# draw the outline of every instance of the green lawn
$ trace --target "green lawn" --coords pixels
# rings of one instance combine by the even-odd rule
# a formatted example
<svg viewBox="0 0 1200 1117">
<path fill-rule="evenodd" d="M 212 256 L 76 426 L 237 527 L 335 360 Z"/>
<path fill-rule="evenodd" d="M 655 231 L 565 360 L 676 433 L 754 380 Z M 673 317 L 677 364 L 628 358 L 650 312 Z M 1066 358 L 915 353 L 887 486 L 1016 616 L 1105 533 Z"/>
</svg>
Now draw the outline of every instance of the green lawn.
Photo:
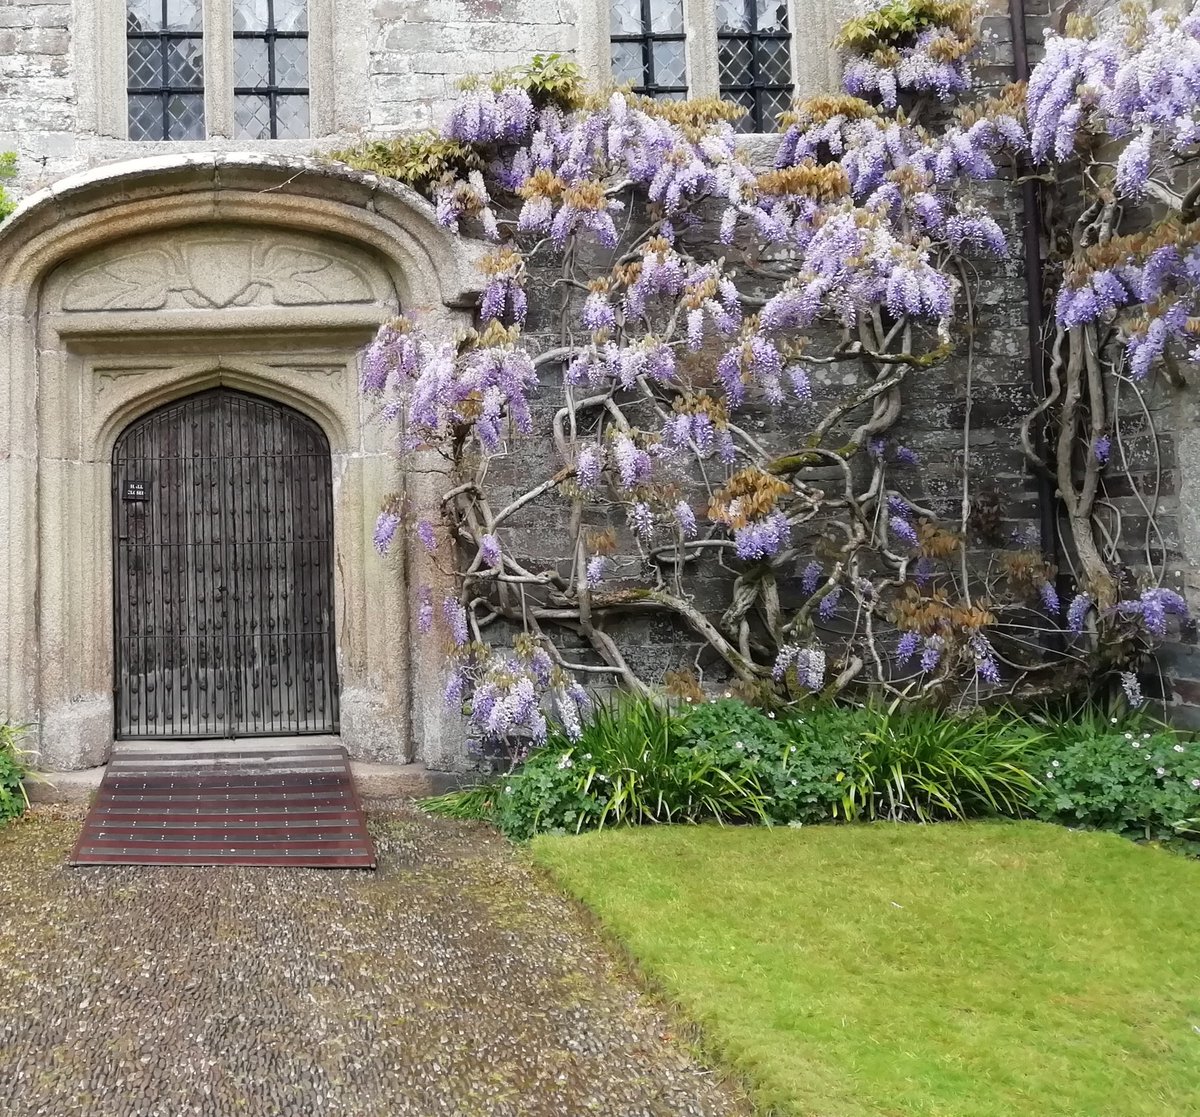
<svg viewBox="0 0 1200 1117">
<path fill-rule="evenodd" d="M 1200 863 L 1112 837 L 1031 823 L 783 828 L 645 827 L 534 841 L 534 857 L 589 906 L 641 963 L 654 984 L 702 1026 L 710 1053 L 740 1071 L 765 1109 L 823 1117 L 934 1115 L 941 1117 L 1168 1117 L 1200 1114 Z"/>
</svg>

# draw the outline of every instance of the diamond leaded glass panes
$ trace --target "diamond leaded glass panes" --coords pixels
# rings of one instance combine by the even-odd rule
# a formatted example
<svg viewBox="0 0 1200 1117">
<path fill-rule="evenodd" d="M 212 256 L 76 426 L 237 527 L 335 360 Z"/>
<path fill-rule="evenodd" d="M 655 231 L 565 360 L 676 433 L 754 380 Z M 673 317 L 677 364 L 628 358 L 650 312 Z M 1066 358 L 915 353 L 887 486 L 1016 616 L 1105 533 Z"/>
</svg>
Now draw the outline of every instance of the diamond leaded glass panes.
<svg viewBox="0 0 1200 1117">
<path fill-rule="evenodd" d="M 243 139 L 303 138 L 309 135 L 309 108 L 307 14 L 306 0 L 233 0 L 235 135 Z"/>
<path fill-rule="evenodd" d="M 202 22 L 201 0 L 127 0 L 127 54 L 128 136 L 134 140 L 197 140 L 205 137 Z"/>
<path fill-rule="evenodd" d="M 632 85 L 634 91 L 662 100 L 680 100 L 687 92 L 684 25 L 682 0 L 611 0 L 610 13 L 611 62 L 614 83 Z"/>
<path fill-rule="evenodd" d="M 743 105 L 748 111 L 738 126 L 747 132 L 772 130 L 777 116 L 789 106 L 793 87 L 791 75 L 791 43 L 787 12 L 787 0 L 716 0 L 718 31 L 718 61 L 720 90 L 723 97 Z"/>
</svg>

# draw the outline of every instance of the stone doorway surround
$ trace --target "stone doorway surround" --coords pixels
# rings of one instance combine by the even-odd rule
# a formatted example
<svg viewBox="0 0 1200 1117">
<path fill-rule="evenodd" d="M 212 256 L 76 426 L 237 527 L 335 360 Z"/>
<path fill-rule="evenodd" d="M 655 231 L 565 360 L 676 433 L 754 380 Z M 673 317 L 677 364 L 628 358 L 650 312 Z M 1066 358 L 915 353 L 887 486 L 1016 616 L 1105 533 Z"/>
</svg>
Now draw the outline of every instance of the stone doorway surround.
<svg viewBox="0 0 1200 1117">
<path fill-rule="evenodd" d="M 358 393 L 357 353 L 398 306 L 429 315 L 449 333 L 469 322 L 479 281 L 475 263 L 483 248 L 441 230 L 428 203 L 400 185 L 315 161 L 241 154 L 141 159 L 74 176 L 28 199 L 0 230 L 0 371 L 9 391 L 0 394 L 0 508 L 4 569 L 0 576 L 0 716 L 36 724 L 40 768 L 66 771 L 104 763 L 113 742 L 111 456 L 116 437 L 136 417 L 174 399 L 221 384 L 285 403 L 314 418 L 330 441 L 334 469 L 335 600 L 343 743 L 355 758 L 454 770 L 466 764 L 460 728 L 441 707 L 440 650 L 414 656 L 422 642 L 409 634 L 415 586 L 440 584 L 433 561 L 415 544 L 381 560 L 370 543 L 382 500 L 399 493 L 418 504 L 436 488 L 436 460 L 401 476 L 383 431 Z"/>
</svg>

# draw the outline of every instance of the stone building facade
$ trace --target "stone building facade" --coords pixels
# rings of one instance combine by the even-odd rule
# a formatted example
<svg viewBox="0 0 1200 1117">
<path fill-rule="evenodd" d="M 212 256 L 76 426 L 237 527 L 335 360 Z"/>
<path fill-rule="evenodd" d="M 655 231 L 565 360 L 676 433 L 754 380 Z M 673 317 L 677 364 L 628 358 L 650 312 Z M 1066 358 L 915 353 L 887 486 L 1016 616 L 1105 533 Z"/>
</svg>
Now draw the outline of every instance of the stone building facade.
<svg viewBox="0 0 1200 1117">
<path fill-rule="evenodd" d="M 357 392 L 357 352 L 397 307 L 432 312 L 448 332 L 468 322 L 477 291 L 476 248 L 440 230 L 427 203 L 402 187 L 331 167 L 311 157 L 361 139 L 437 125 L 461 76 L 522 63 L 539 52 L 573 55 L 594 81 L 624 80 L 667 96 L 724 92 L 747 100 L 761 119 L 798 90 L 823 88 L 833 80 L 833 4 L 730 5 L 724 0 L 450 0 L 4 0 L 0 5 L 0 150 L 17 152 L 19 210 L 0 229 L 0 362 L 8 389 L 0 398 L 0 491 L 5 527 L 0 642 L 3 711 L 35 726 L 42 768 L 71 769 L 103 763 L 116 735 L 227 736 L 315 727 L 337 731 L 355 756 L 453 769 L 467 763 L 459 726 L 440 709 L 440 662 L 410 630 L 409 586 L 437 579 L 422 551 L 377 558 L 370 537 L 380 501 L 397 490 L 419 498 L 421 471 L 400 478 L 383 433 L 371 423 Z M 310 428 L 327 455 L 329 541 L 284 539 L 300 518 L 285 495 L 255 503 L 269 558 L 232 546 L 238 497 L 228 492 L 229 407 L 249 410 L 269 416 L 233 451 L 243 476 L 273 493 L 254 446 L 265 430 Z M 292 692 L 308 689 L 328 658 L 335 703 L 316 720 Z M 308 593 L 309 557 L 319 583 L 312 602 L 288 605 L 274 598 Z M 217 646 L 238 639 L 249 649 L 225 663 Z M 289 645 L 289 622 L 317 633 Z M 168 497 L 185 512 L 160 511 Z"/>
<path fill-rule="evenodd" d="M 279 688 L 311 684 L 314 643 L 275 647 L 272 633 L 297 616 L 326 642 L 337 708 L 316 726 L 340 733 L 352 756 L 454 769 L 467 763 L 459 726 L 441 710 L 441 663 L 410 627 L 412 586 L 438 578 L 422 547 L 378 559 L 370 544 L 375 514 L 387 493 L 421 494 L 421 470 L 400 478 L 384 434 L 372 424 L 357 390 L 357 352 L 396 307 L 431 312 L 448 332 L 469 321 L 478 288 L 477 247 L 438 228 L 430 205 L 406 189 L 311 158 L 360 139 L 438 125 L 459 78 L 558 52 L 575 57 L 595 82 L 624 81 L 661 96 L 721 94 L 746 104 L 750 132 L 793 96 L 834 86 L 838 67 L 830 43 L 845 0 L 236 0 L 0 0 L 0 150 L 17 152 L 19 209 L 0 230 L 0 505 L 6 578 L 0 580 L 0 710 L 36 725 L 42 768 L 69 770 L 104 762 L 115 736 L 147 727 L 130 717 L 128 658 L 144 654 L 148 635 L 125 628 L 121 611 L 194 535 L 197 520 L 155 526 L 155 481 L 120 469 L 126 447 L 179 416 L 218 440 L 225 435 L 213 399 L 261 401 L 277 422 L 310 425 L 327 461 L 328 539 L 314 537 L 303 561 L 223 551 L 221 494 L 213 488 L 205 579 L 170 578 L 155 631 L 218 632 L 208 610 L 271 582 L 272 563 L 310 562 L 321 585 L 313 602 L 253 615 L 240 632 L 258 650 L 237 662 L 236 700 L 225 693 L 232 668 L 204 654 L 205 684 L 170 682 L 171 694 L 139 695 L 134 704 L 167 735 L 214 736 L 295 730 L 296 700 Z M 997 426 L 1029 403 L 1021 267 L 1014 262 L 989 288 L 978 338 L 977 465 L 1025 497 L 1014 516 L 1033 518 L 1019 457 Z M 916 407 L 926 445 L 946 450 L 930 481 L 953 500 L 959 404 L 935 385 Z M 992 2 L 984 79 L 999 84 L 1012 74 L 1008 7 Z M 155 451 L 156 471 L 183 455 L 177 432 Z M 235 452 L 245 464 L 258 457 L 251 440 Z M 1031 50 L 1042 29 L 1030 4 Z M 201 470 L 187 484 L 223 485 Z"/>
</svg>

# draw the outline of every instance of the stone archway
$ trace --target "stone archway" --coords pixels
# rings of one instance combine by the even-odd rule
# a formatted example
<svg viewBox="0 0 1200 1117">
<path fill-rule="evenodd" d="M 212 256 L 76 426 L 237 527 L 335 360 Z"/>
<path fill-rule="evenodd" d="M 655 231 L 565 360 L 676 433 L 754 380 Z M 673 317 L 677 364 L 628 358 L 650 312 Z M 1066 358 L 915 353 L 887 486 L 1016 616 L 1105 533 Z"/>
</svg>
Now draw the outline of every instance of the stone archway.
<svg viewBox="0 0 1200 1117">
<path fill-rule="evenodd" d="M 463 765 L 460 734 L 440 709 L 437 660 L 410 655 L 408 586 L 438 579 L 420 547 L 383 562 L 370 549 L 373 521 L 383 499 L 400 490 L 420 499 L 421 474 L 399 477 L 383 432 L 368 421 L 357 387 L 357 352 L 398 305 L 438 312 L 448 331 L 458 326 L 473 298 L 473 250 L 438 229 L 430 206 L 400 186 L 306 162 L 211 156 L 145 161 L 71 179 L 25 204 L 0 233 L 0 372 L 7 372 L 8 398 L 0 401 L 0 505 L 7 519 L 5 578 L 0 579 L 0 627 L 5 713 L 38 722 L 43 768 L 66 769 L 102 763 L 113 740 L 111 453 L 118 432 L 138 416 L 194 392 L 223 385 L 281 402 L 316 420 L 330 443 L 334 487 L 334 559 L 342 738 L 353 755 L 396 762 L 418 759 L 435 768 Z"/>
</svg>

